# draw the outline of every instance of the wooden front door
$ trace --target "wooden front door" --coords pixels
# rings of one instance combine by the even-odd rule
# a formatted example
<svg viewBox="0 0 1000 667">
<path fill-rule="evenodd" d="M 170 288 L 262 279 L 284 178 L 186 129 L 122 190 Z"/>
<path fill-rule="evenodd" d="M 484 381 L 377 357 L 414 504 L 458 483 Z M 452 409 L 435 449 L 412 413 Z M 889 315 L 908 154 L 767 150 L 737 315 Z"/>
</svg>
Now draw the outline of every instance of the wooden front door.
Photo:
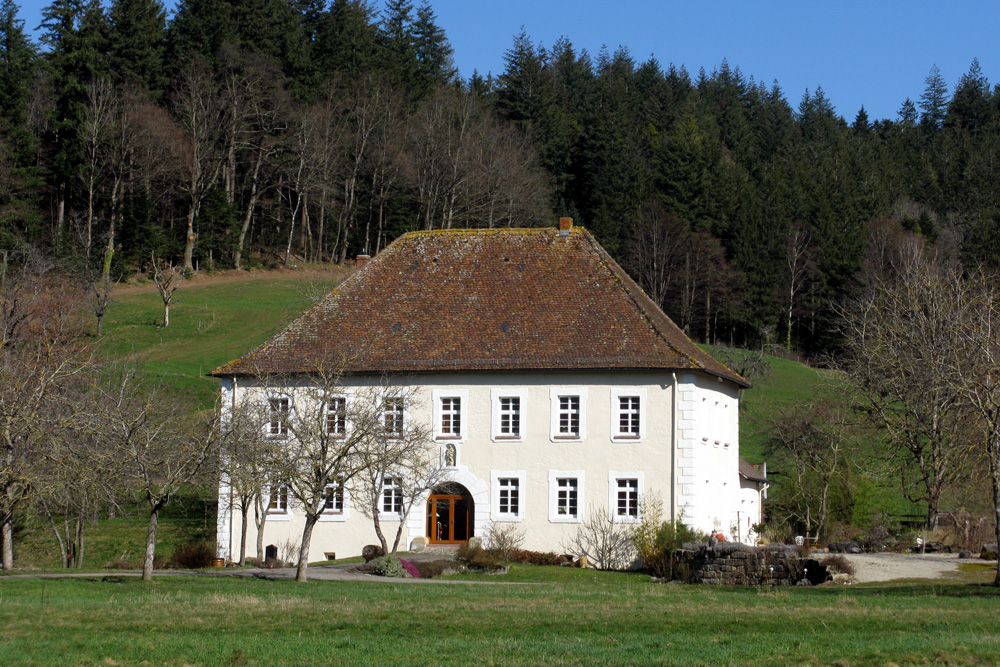
<svg viewBox="0 0 1000 667">
<path fill-rule="evenodd" d="M 470 513 L 470 503 L 463 495 L 439 493 L 432 493 L 428 500 L 427 525 L 429 542 L 433 544 L 456 544 L 465 542 L 469 539 Z"/>
</svg>

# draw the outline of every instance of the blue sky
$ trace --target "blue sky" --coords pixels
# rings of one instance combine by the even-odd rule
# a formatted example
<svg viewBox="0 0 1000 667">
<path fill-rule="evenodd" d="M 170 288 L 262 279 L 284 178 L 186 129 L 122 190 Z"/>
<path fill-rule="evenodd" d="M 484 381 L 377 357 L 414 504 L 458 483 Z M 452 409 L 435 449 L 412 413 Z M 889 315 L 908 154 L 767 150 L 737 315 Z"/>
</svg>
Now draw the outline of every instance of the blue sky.
<svg viewBox="0 0 1000 667">
<path fill-rule="evenodd" d="M 746 75 L 769 84 L 776 79 L 794 107 L 806 89 L 813 91 L 820 85 L 839 113 L 851 121 L 863 103 L 871 118 L 894 118 L 904 98 L 918 99 L 932 65 L 937 64 L 951 89 L 976 57 L 991 84 L 1000 80 L 1000 1 L 976 0 L 886 2 L 846 0 L 835 2 L 768 0 L 677 2 L 645 0 L 493 0 L 432 0 L 432 5 L 455 50 L 455 63 L 466 78 L 476 69 L 497 74 L 503 71 L 503 56 L 522 27 L 534 42 L 550 46 L 561 36 L 567 36 L 575 46 L 596 55 L 603 45 L 612 50 L 625 45 L 639 63 L 652 55 L 666 68 L 669 64 L 684 65 L 694 75 L 702 67 L 711 72 L 725 59 Z M 22 15 L 29 29 L 39 25 L 41 8 L 50 0 L 22 0 Z"/>
</svg>

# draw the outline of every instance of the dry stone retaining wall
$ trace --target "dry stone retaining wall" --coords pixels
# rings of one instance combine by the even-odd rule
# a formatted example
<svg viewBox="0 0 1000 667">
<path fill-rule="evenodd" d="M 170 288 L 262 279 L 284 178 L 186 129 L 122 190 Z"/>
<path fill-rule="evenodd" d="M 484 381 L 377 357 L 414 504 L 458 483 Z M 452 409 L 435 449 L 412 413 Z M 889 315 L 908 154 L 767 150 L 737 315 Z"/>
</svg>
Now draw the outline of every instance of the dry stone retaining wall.
<svg viewBox="0 0 1000 667">
<path fill-rule="evenodd" d="M 815 584 L 824 582 L 828 577 L 826 568 L 815 561 L 800 558 L 795 548 L 785 545 L 771 545 L 758 548 L 736 543 L 720 543 L 713 546 L 706 545 L 690 550 L 677 551 L 678 561 L 675 568 L 676 577 L 691 583 L 726 585 L 744 585 L 767 586 L 794 585 L 804 581 Z"/>
</svg>

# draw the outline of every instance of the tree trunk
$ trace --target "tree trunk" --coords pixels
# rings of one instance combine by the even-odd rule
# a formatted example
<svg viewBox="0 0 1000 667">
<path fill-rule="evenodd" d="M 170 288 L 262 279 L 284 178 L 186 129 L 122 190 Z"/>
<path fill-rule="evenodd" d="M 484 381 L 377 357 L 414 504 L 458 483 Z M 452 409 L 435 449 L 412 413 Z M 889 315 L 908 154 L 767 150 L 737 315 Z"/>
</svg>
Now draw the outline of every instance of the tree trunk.
<svg viewBox="0 0 1000 667">
<path fill-rule="evenodd" d="M 183 267 L 186 272 L 194 272 L 193 261 L 193 250 L 195 243 L 196 236 L 193 227 L 197 212 L 197 203 L 193 198 L 189 206 L 187 217 L 186 238 L 184 253 Z"/>
<path fill-rule="evenodd" d="M 162 326 L 165 328 L 169 326 L 169 310 L 170 306 L 168 302 L 164 302 L 164 317 Z"/>
<path fill-rule="evenodd" d="M 318 515 L 311 515 L 307 514 L 303 531 L 302 541 L 300 545 L 298 565 L 295 578 L 297 582 L 307 582 L 307 577 L 308 559 L 311 540 L 313 529 L 318 519 Z"/>
<path fill-rule="evenodd" d="M 152 577 L 156 542 L 156 534 L 159 512 L 162 505 L 158 504 L 151 509 L 148 526 L 142 576 L 142 581 L 151 581 Z"/>
<path fill-rule="evenodd" d="M 996 528 L 995 535 L 998 545 L 1000 545 L 1000 442 L 987 444 L 990 467 L 994 504 L 994 514 Z M 994 586 L 1000 587 L 1000 559 L 998 559 L 997 568 L 997 572 L 994 581 Z"/>
<path fill-rule="evenodd" d="M 13 550 L 13 509 L 9 490 L 5 490 L 2 498 L 0 498 L 0 543 L 2 545 L 2 569 L 5 571 L 13 570 L 14 565 Z"/>
<path fill-rule="evenodd" d="M 84 558 L 84 526 L 85 518 L 83 509 L 81 509 L 76 522 L 76 547 L 77 551 L 76 556 L 76 561 L 75 565 L 76 569 L 82 569 Z"/>
<path fill-rule="evenodd" d="M 239 565 L 242 566 L 246 561 L 246 549 L 248 525 L 248 518 L 247 505 L 250 503 L 243 503 L 241 510 L 241 536 L 239 558 Z"/>
<path fill-rule="evenodd" d="M 383 554 L 387 554 L 390 553 L 388 549 L 388 544 L 381 527 L 378 508 L 378 502 L 376 499 L 373 515 L 373 522 L 376 534 L 380 542 Z"/>
</svg>

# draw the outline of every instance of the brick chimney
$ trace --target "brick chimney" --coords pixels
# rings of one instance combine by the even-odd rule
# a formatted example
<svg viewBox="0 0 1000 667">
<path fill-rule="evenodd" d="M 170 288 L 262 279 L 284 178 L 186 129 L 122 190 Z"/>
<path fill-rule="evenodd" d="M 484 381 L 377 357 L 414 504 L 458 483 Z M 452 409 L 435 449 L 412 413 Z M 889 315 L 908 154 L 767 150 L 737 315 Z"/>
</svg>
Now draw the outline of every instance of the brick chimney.
<svg viewBox="0 0 1000 667">
<path fill-rule="evenodd" d="M 564 236 L 569 235 L 573 225 L 573 218 L 567 217 L 561 217 L 559 220 L 559 235 Z"/>
<path fill-rule="evenodd" d="M 355 262 L 356 268 L 360 269 L 364 267 L 368 262 L 371 257 L 367 254 L 360 254 L 356 256 Z"/>
</svg>

